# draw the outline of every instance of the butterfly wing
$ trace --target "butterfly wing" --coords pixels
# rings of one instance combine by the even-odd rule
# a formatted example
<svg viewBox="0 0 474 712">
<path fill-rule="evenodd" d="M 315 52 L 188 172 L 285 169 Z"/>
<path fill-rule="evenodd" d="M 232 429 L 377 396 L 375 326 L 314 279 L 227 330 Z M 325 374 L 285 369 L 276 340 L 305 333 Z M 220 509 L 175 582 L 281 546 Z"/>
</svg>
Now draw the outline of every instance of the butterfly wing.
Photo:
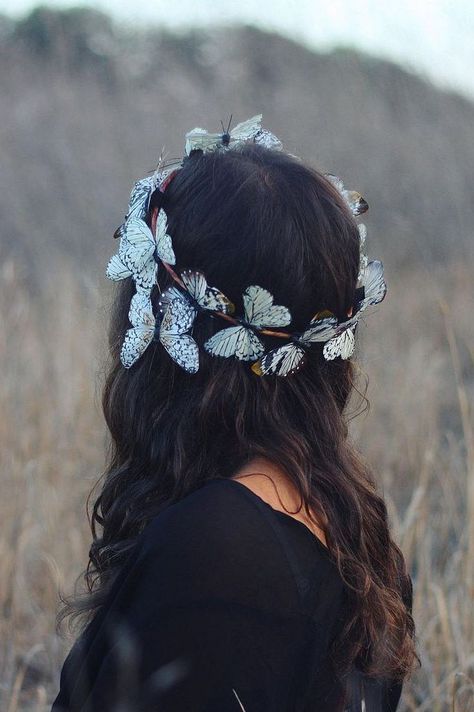
<svg viewBox="0 0 474 712">
<path fill-rule="evenodd" d="M 197 127 L 185 135 L 185 152 L 188 157 L 193 150 L 202 150 L 204 153 L 215 148 L 222 143 L 222 134 L 210 133 L 204 129 Z"/>
<path fill-rule="evenodd" d="M 358 228 L 360 239 L 360 251 L 359 268 L 358 281 L 360 281 L 366 268 L 368 263 L 368 259 L 365 251 L 366 247 L 367 228 L 364 223 L 359 223 Z"/>
<path fill-rule="evenodd" d="M 252 366 L 252 370 L 260 375 L 274 374 L 285 377 L 300 369 L 305 360 L 305 351 L 297 344 L 292 342 L 267 352 L 258 362 Z"/>
<path fill-rule="evenodd" d="M 325 176 L 334 186 L 338 191 L 350 209 L 353 215 L 357 216 L 367 211 L 369 207 L 362 195 L 356 191 L 346 189 L 341 178 L 333 174 L 326 173 Z"/>
<path fill-rule="evenodd" d="M 188 302 L 183 294 L 177 290 L 178 294 L 175 298 L 171 298 L 162 320 L 160 330 L 160 334 L 171 336 L 179 336 L 190 330 L 194 322 L 196 311 L 194 307 Z"/>
<path fill-rule="evenodd" d="M 154 330 L 147 327 L 140 326 L 127 330 L 120 354 L 121 361 L 125 368 L 130 368 L 144 352 L 153 339 Z"/>
<path fill-rule="evenodd" d="M 373 260 L 368 263 L 362 273 L 361 282 L 364 287 L 364 297 L 359 304 L 358 312 L 370 306 L 380 303 L 384 299 L 387 289 L 384 277 L 383 263 L 378 260 Z"/>
<path fill-rule="evenodd" d="M 122 363 L 126 368 L 130 368 L 144 352 L 153 339 L 155 327 L 155 320 L 150 299 L 145 295 L 141 293 L 136 293 L 132 298 L 129 311 L 129 320 L 133 328 L 127 330 L 121 351 L 120 358 Z"/>
<path fill-rule="evenodd" d="M 142 327 L 154 330 L 156 322 L 153 312 L 151 301 L 149 296 L 142 292 L 138 292 L 132 296 L 128 317 L 133 327 Z"/>
<path fill-rule="evenodd" d="M 146 263 L 153 255 L 156 245 L 152 234 L 146 223 L 137 218 L 130 218 L 125 225 L 119 248 L 119 256 L 121 260 L 130 271 L 135 275 L 139 273 L 144 267 Z"/>
<path fill-rule="evenodd" d="M 333 360 L 338 357 L 345 359 L 349 358 L 353 353 L 355 345 L 355 340 L 353 328 L 348 328 L 327 342 L 323 349 L 323 355 L 326 360 Z"/>
<path fill-rule="evenodd" d="M 358 216 L 366 212 L 369 208 L 368 203 L 358 191 L 350 190 L 345 190 L 344 195 L 353 215 Z"/>
<path fill-rule="evenodd" d="M 254 138 L 254 142 L 264 146 L 269 149 L 274 150 L 280 151 L 283 149 L 283 145 L 281 141 L 274 134 L 267 130 L 261 129 Z"/>
<path fill-rule="evenodd" d="M 119 281 L 128 277 L 131 276 L 131 272 L 123 263 L 118 255 L 113 255 L 108 264 L 106 270 L 106 275 L 109 280 Z"/>
<path fill-rule="evenodd" d="M 243 298 L 245 317 L 248 322 L 254 326 L 258 327 L 262 327 L 266 326 L 273 327 L 287 326 L 291 321 L 291 316 L 289 310 L 283 306 L 273 305 L 273 296 L 266 290 L 256 285 L 253 285 L 246 288 L 243 294 Z"/>
<path fill-rule="evenodd" d="M 206 309 L 217 311 L 227 314 L 232 314 L 235 309 L 234 304 L 221 292 L 217 288 L 208 286 L 204 296 L 202 306 Z"/>
<path fill-rule="evenodd" d="M 164 291 L 160 296 L 158 304 L 159 310 L 163 315 L 165 313 L 170 303 L 175 299 L 182 299 L 182 294 L 179 289 L 175 286 L 171 286 Z"/>
<path fill-rule="evenodd" d="M 235 307 L 226 296 L 216 288 L 208 286 L 205 278 L 203 274 L 197 271 L 186 270 L 181 273 L 181 277 L 186 289 L 193 298 L 202 308 L 214 311 L 218 311 L 224 313 L 231 313 Z"/>
<path fill-rule="evenodd" d="M 184 270 L 181 274 L 181 278 L 186 289 L 194 300 L 202 307 L 207 287 L 207 282 L 203 274 L 198 271 Z"/>
<path fill-rule="evenodd" d="M 172 359 L 183 369 L 190 373 L 196 373 L 199 369 L 199 352 L 197 344 L 190 335 L 185 334 L 180 336 L 172 335 L 168 335 L 160 336 L 160 341 Z"/>
<path fill-rule="evenodd" d="M 308 329 L 304 331 L 299 340 L 303 343 L 325 342 L 337 333 L 337 319 L 333 317 L 320 318 L 316 315 L 311 321 Z"/>
<path fill-rule="evenodd" d="M 334 174 L 329 173 L 325 173 L 324 175 L 332 184 L 338 191 L 342 196 L 343 194 L 344 189 L 345 190 L 343 181 L 340 177 Z"/>
<path fill-rule="evenodd" d="M 255 138 L 255 137 L 262 129 L 261 125 L 262 119 L 262 114 L 258 114 L 245 121 L 238 124 L 230 131 L 230 140 L 233 144 L 247 141 Z"/>
<path fill-rule="evenodd" d="M 142 220 L 145 218 L 149 208 L 149 201 L 154 185 L 153 175 L 139 180 L 135 183 L 130 195 L 128 210 L 125 218 L 125 222 L 134 217 Z"/>
<path fill-rule="evenodd" d="M 158 266 L 154 259 L 149 259 L 145 264 L 141 271 L 133 276 L 138 291 L 142 291 L 149 294 L 156 281 Z"/>
<path fill-rule="evenodd" d="M 198 371 L 199 367 L 199 352 L 197 344 L 191 336 L 185 333 L 192 327 L 196 313 L 196 311 L 193 306 L 189 304 L 179 291 L 179 297 L 170 300 L 164 315 L 160 326 L 159 339 L 162 344 L 172 359 L 181 367 L 190 373 L 194 373 Z"/>
<path fill-rule="evenodd" d="M 220 330 L 205 342 L 204 346 L 207 351 L 215 356 L 220 356 L 226 358 L 234 356 L 240 360 L 247 361 L 253 361 L 260 357 L 264 352 L 264 347 L 260 340 L 251 330 L 241 326 L 234 326 Z"/>
<path fill-rule="evenodd" d="M 171 236 L 167 232 L 167 217 L 164 210 L 160 209 L 157 219 L 156 228 L 156 250 L 159 258 L 168 264 L 175 265 L 176 261 L 175 254 L 173 249 Z"/>
</svg>

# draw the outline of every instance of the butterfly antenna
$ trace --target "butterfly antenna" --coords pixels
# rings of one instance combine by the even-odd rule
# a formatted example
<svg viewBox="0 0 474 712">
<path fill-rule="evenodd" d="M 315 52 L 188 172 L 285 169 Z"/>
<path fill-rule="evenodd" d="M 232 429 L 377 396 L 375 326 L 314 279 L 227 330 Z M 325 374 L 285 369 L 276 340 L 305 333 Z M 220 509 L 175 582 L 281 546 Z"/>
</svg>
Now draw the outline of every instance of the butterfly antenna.
<svg viewBox="0 0 474 712">
<path fill-rule="evenodd" d="M 220 121 L 222 129 L 222 133 L 225 134 L 226 132 L 222 119 Z"/>
<path fill-rule="evenodd" d="M 155 170 L 157 171 L 161 168 L 162 168 L 165 158 L 165 145 L 163 145 L 159 155 Z"/>
<path fill-rule="evenodd" d="M 229 133 L 231 124 L 232 122 L 233 114 L 231 114 L 230 117 L 227 129 L 227 133 Z"/>
</svg>

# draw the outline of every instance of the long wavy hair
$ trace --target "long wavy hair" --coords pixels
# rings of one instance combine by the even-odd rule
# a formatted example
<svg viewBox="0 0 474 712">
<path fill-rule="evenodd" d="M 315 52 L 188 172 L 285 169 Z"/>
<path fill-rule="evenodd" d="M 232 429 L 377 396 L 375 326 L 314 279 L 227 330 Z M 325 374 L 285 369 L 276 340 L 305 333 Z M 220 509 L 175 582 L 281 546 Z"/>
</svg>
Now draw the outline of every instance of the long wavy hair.
<svg viewBox="0 0 474 712">
<path fill-rule="evenodd" d="M 296 486 L 308 514 L 315 512 L 324 531 L 330 551 L 347 586 L 350 602 L 347 622 L 332 650 L 340 671 L 355 664 L 368 675 L 404 678 L 415 664 L 414 624 L 410 611 L 411 586 L 402 555 L 390 536 L 386 507 L 370 473 L 348 438 L 347 405 L 354 386 L 354 367 L 350 360 L 325 361 L 320 343 L 311 346 L 304 369 L 286 378 L 254 375 L 247 363 L 214 357 L 200 349 L 200 370 L 191 376 L 175 364 L 160 345 L 153 342 L 133 367 L 125 370 L 118 357 L 128 322 L 128 311 L 134 287 L 128 279 L 117 287 L 110 329 L 111 364 L 103 392 L 103 408 L 111 440 L 108 465 L 91 512 L 92 543 L 85 577 L 88 591 L 67 601 L 59 620 L 71 614 L 83 624 L 103 605 L 111 586 L 144 527 L 168 504 L 176 502 L 211 478 L 230 476 L 254 457 L 263 456 L 280 467 Z M 287 306 L 293 316 L 292 329 L 302 330 L 316 312 L 327 308 L 343 320 L 354 302 L 359 262 L 359 234 L 355 219 L 336 189 L 323 175 L 292 156 L 251 144 L 239 150 L 206 153 L 194 151 L 163 193 L 153 193 L 148 223 L 155 208 L 165 207 L 179 269 L 198 269 L 242 310 L 241 294 L 248 285 L 257 284 L 273 293 L 276 303 Z M 200 344 L 225 323 L 208 315 L 197 318 L 192 335 Z M 167 272 L 161 268 L 153 300 L 171 283 Z"/>
</svg>

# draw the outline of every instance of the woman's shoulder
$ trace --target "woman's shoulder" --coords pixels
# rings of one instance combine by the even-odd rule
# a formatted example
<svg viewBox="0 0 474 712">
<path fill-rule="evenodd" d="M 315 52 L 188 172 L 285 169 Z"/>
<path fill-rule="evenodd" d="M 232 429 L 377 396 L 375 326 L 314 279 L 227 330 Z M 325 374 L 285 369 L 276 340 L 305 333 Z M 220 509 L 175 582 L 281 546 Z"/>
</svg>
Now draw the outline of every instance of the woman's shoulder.
<svg viewBox="0 0 474 712">
<path fill-rule="evenodd" d="M 190 544 L 195 555 L 198 551 L 199 543 L 208 551 L 227 551 L 236 549 L 249 555 L 249 546 L 256 557 L 259 552 L 264 554 L 270 549 L 288 549 L 287 542 L 289 538 L 296 542 L 314 545 L 315 558 L 324 546 L 302 522 L 274 508 L 246 485 L 229 478 L 219 477 L 207 481 L 178 501 L 167 506 L 149 522 L 141 537 L 142 545 L 146 547 L 155 547 L 164 542 L 168 545 L 183 548 Z"/>
<path fill-rule="evenodd" d="M 233 557 L 250 559 L 250 552 L 254 559 L 275 547 L 275 535 L 271 521 L 268 521 L 257 497 L 243 491 L 244 487 L 225 478 L 217 478 L 206 482 L 176 502 L 167 506 L 148 523 L 140 538 L 140 548 L 151 553 L 164 548 L 181 556 L 192 556 L 195 560 L 205 557 L 211 565 L 213 557 L 218 559 L 232 552 Z"/>
<path fill-rule="evenodd" d="M 254 606 L 276 608 L 301 608 L 302 597 L 311 590 L 312 595 L 316 594 L 311 578 L 317 580 L 319 586 L 334 586 L 334 569 L 327 555 L 316 545 L 312 548 L 311 535 L 299 521 L 281 522 L 276 512 L 244 485 L 222 478 L 207 482 L 175 503 L 170 505 L 151 520 L 140 538 L 136 559 L 146 566 L 147 585 L 154 580 L 161 590 L 167 585 L 170 596 L 203 598 L 210 596 L 232 599 Z"/>
</svg>

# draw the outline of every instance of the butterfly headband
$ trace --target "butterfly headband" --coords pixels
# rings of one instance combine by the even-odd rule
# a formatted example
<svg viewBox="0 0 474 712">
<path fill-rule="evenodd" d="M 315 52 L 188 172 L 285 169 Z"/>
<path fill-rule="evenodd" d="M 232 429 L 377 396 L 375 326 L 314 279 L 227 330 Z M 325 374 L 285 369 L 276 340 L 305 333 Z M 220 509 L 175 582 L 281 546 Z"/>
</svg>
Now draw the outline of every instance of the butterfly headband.
<svg viewBox="0 0 474 712">
<path fill-rule="evenodd" d="M 164 193 L 168 184 L 183 165 L 184 160 L 164 167 L 159 166 L 154 174 L 136 182 L 131 192 L 127 214 L 116 234 L 120 241 L 118 253 L 109 260 L 106 272 L 108 278 L 116 281 L 131 277 L 137 289 L 131 300 L 129 315 L 131 327 L 126 332 L 120 356 L 124 368 L 131 368 L 153 341 L 160 342 L 171 358 L 188 373 L 196 373 L 199 368 L 199 348 L 191 333 L 197 313 L 207 313 L 227 321 L 228 325 L 217 332 L 204 343 L 204 349 L 213 356 L 226 358 L 233 357 L 251 363 L 254 374 L 287 376 L 299 370 L 305 362 L 306 354 L 313 343 L 324 343 L 323 355 L 326 360 L 350 358 L 355 348 L 355 329 L 360 318 L 368 307 L 382 301 L 386 292 L 382 262 L 374 260 L 369 262 L 365 253 L 366 227 L 361 222 L 358 226 L 360 237 L 360 259 L 356 303 L 349 318 L 341 322 L 329 311 L 317 312 L 302 332 L 281 331 L 291 324 L 292 318 L 287 307 L 274 304 L 272 293 L 257 285 L 248 286 L 243 293 L 243 315 L 236 315 L 234 304 L 218 289 L 208 284 L 202 272 L 187 270 L 178 273 L 173 269 L 176 259 L 164 209 L 159 209 L 154 234 L 146 222 L 152 193 L 157 189 Z M 261 114 L 220 133 L 210 133 L 198 127 L 186 134 L 185 158 L 196 150 L 204 152 L 219 150 L 227 151 L 249 142 L 259 143 L 273 150 L 283 150 L 278 138 L 261 127 Z M 341 195 L 355 217 L 366 212 L 369 206 L 358 192 L 346 190 L 341 179 L 331 174 L 324 174 Z M 155 315 L 150 297 L 162 267 L 173 278 L 174 284 L 161 293 Z M 285 343 L 266 352 L 261 338 L 265 335 L 283 339 Z"/>
</svg>

